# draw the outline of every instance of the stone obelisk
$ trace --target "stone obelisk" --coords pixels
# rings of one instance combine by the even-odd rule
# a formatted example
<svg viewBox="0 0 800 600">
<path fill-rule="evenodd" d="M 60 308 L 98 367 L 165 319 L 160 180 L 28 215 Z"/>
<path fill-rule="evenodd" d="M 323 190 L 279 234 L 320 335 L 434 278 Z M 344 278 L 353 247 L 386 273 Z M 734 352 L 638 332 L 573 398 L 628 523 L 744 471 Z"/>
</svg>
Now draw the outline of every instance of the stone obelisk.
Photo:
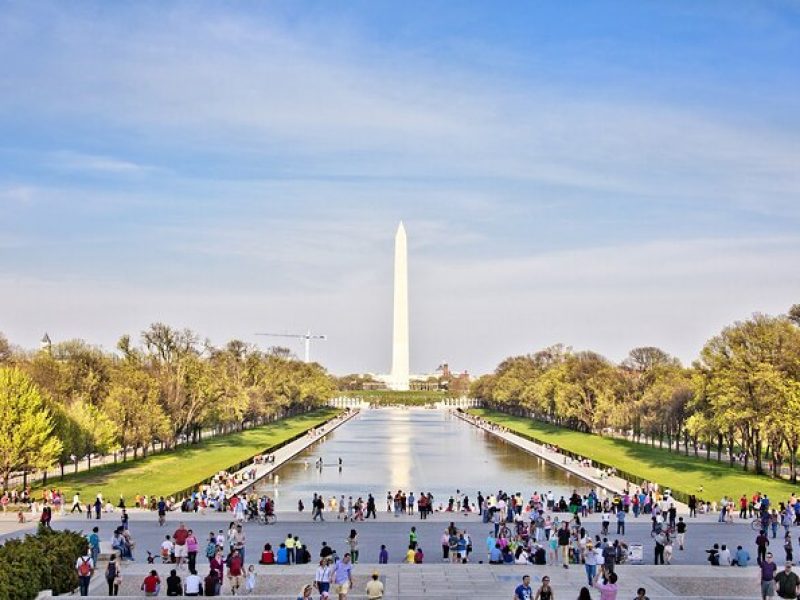
<svg viewBox="0 0 800 600">
<path fill-rule="evenodd" d="M 409 389 L 409 333 L 408 298 L 407 240 L 405 228 L 401 220 L 395 238 L 394 273 L 393 341 L 392 364 L 390 376 L 390 386 L 392 390 L 405 391 Z"/>
</svg>

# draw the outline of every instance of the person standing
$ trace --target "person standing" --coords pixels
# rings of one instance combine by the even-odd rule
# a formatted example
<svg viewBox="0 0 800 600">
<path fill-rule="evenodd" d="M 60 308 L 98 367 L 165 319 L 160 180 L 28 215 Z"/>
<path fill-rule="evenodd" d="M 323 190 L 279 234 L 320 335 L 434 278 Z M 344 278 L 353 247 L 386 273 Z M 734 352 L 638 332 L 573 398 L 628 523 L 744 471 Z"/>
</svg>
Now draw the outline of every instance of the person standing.
<svg viewBox="0 0 800 600">
<path fill-rule="evenodd" d="M 784 570 L 774 576 L 774 580 L 777 585 L 777 594 L 780 598 L 793 600 L 797 598 L 800 585 L 800 579 L 797 574 L 792 571 L 792 567 L 793 563 L 790 561 L 786 561 Z"/>
<path fill-rule="evenodd" d="M 186 544 L 188 557 L 188 567 L 190 572 L 196 570 L 196 560 L 199 549 L 199 542 L 197 538 L 193 533 L 193 530 L 189 529 L 186 540 Z"/>
<path fill-rule="evenodd" d="M 774 596 L 774 579 L 777 566 L 773 561 L 772 553 L 767 553 L 764 559 L 760 564 L 760 578 L 761 594 L 762 600 L 766 600 L 769 598 Z"/>
<path fill-rule="evenodd" d="M 173 535 L 173 541 L 174 545 L 173 550 L 177 567 L 181 568 L 188 557 L 188 549 L 186 543 L 189 533 L 183 522 L 181 522 Z"/>
<path fill-rule="evenodd" d="M 289 564 L 295 564 L 296 562 L 294 539 L 291 533 L 289 533 L 286 538 L 284 542 L 287 552 L 287 559 Z"/>
<path fill-rule="evenodd" d="M 101 517 L 102 505 L 102 501 L 99 495 L 98 496 L 95 500 L 94 505 L 94 509 L 97 521 L 98 519 L 99 521 Z"/>
<path fill-rule="evenodd" d="M 616 513 L 617 527 L 616 531 L 617 535 L 625 535 L 625 523 L 626 513 L 622 510 L 618 510 Z"/>
<path fill-rule="evenodd" d="M 334 567 L 332 576 L 334 585 L 334 593 L 338 595 L 338 600 L 346 600 L 349 591 L 353 585 L 352 572 L 353 566 L 351 561 L 351 557 L 349 553 L 345 553 L 343 559 L 337 562 Z"/>
<path fill-rule="evenodd" d="M 589 540 L 586 545 L 586 549 L 584 557 L 584 564 L 587 577 L 588 585 L 592 585 L 597 568 L 597 554 L 595 551 L 594 546 L 591 540 Z"/>
<path fill-rule="evenodd" d="M 600 591 L 600 600 L 616 600 L 618 591 L 617 579 L 618 580 L 617 574 L 612 572 L 606 578 L 603 573 L 598 573 L 595 577 L 593 584 L 594 587 Z M 603 581 L 599 581 L 602 574 L 603 576 Z"/>
<path fill-rule="evenodd" d="M 77 559 L 75 567 L 76 569 L 79 583 L 80 596 L 88 596 L 89 585 L 94 571 L 94 564 L 87 544 L 83 555 Z"/>
<path fill-rule="evenodd" d="M 371 514 L 373 519 L 376 519 L 376 509 L 375 500 L 372 494 L 370 493 L 367 500 L 367 507 L 366 518 L 369 519 Z"/>
<path fill-rule="evenodd" d="M 346 542 L 350 550 L 350 554 L 352 559 L 353 564 L 357 564 L 359 554 L 358 535 L 356 529 L 351 529 L 350 534 L 346 540 Z"/>
</svg>

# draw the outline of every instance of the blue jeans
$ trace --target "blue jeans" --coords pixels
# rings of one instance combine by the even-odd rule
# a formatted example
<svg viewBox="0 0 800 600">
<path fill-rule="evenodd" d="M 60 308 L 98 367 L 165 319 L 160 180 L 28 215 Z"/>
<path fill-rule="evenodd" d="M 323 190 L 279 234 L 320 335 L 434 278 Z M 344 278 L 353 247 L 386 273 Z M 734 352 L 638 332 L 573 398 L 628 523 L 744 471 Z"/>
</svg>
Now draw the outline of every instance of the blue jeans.
<svg viewBox="0 0 800 600">
<path fill-rule="evenodd" d="M 79 580 L 80 596 L 88 596 L 89 584 L 90 584 L 91 576 L 79 576 L 78 578 Z"/>
<path fill-rule="evenodd" d="M 585 564 L 585 569 L 587 576 L 589 586 L 592 586 L 595 574 L 598 566 L 594 565 Z"/>
</svg>

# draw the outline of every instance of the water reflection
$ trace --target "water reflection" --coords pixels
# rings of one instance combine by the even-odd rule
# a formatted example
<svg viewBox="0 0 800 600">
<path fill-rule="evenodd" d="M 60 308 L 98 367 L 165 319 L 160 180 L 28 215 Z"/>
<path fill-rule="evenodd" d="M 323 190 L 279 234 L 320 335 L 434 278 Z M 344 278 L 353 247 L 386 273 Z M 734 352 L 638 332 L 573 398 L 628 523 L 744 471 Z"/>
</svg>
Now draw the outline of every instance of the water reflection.
<svg viewBox="0 0 800 600">
<path fill-rule="evenodd" d="M 388 490 L 423 491 L 433 493 L 436 505 L 443 503 L 459 489 L 474 499 L 478 492 L 519 491 L 529 497 L 534 491 L 545 492 L 551 489 L 557 496 L 570 494 L 574 488 L 583 493 L 589 489 L 584 482 L 442 411 L 412 408 L 386 408 L 366 411 L 327 436 L 278 470 L 274 479 L 262 481 L 257 490 L 276 495 L 279 510 L 294 509 L 299 498 L 307 504 L 314 492 L 321 493 L 327 498 L 333 495 L 364 496 L 371 492 L 381 508 Z M 320 457 L 323 465 L 320 469 L 314 466 Z M 342 467 L 337 464 L 341 457 Z"/>
</svg>

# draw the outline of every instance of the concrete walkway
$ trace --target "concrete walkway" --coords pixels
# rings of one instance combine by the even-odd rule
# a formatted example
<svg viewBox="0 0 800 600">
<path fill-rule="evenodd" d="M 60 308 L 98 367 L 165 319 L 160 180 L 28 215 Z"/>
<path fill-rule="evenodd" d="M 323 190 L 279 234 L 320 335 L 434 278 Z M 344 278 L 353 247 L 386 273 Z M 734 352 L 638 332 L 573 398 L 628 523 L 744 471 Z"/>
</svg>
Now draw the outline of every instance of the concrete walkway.
<svg viewBox="0 0 800 600">
<path fill-rule="evenodd" d="M 233 488 L 233 492 L 238 494 L 246 492 L 262 479 L 280 467 L 301 452 L 313 444 L 322 439 L 329 433 L 355 417 L 360 411 L 352 410 L 327 422 L 314 430 L 318 435 L 307 434 L 269 454 L 275 461 L 267 464 L 249 464 L 235 474 L 242 476 L 256 468 L 255 478 L 250 478 Z"/>
<path fill-rule="evenodd" d="M 564 600 L 575 598 L 580 588 L 588 584 L 584 568 L 574 565 L 569 568 L 521 565 L 455 564 L 432 562 L 421 565 L 390 565 L 358 564 L 354 566 L 354 588 L 348 596 L 350 600 L 365 598 L 365 584 L 376 570 L 385 587 L 386 600 L 459 599 L 510 599 L 523 574 L 530 574 L 534 591 L 541 585 L 541 577 L 550 576 L 555 597 Z M 757 567 L 739 568 L 624 566 L 615 568 L 619 578 L 619 600 L 626 600 L 635 596 L 637 588 L 644 587 L 650 600 L 662 600 L 678 598 L 710 599 L 725 598 L 739 600 L 757 598 L 759 591 L 759 572 Z M 254 596 L 272 600 L 295 599 L 303 586 L 313 581 L 316 564 L 285 566 L 256 566 L 257 580 Z M 161 596 L 165 595 L 166 579 L 174 565 L 125 564 L 119 596 L 142 597 L 141 583 L 150 569 L 155 568 L 163 582 Z M 99 572 L 90 585 L 90 596 L 106 598 L 107 585 Z M 230 582 L 226 580 L 222 589 L 223 594 L 231 594 Z M 187 571 L 185 567 L 177 572 L 183 579 Z M 592 589 L 592 598 L 599 598 L 599 591 Z M 203 565 L 201 575 L 207 574 L 207 567 Z"/>
<path fill-rule="evenodd" d="M 498 428 L 477 420 L 466 414 L 458 411 L 452 411 L 455 415 L 466 422 L 487 432 L 525 451 L 535 455 L 559 468 L 569 472 L 588 482 L 599 489 L 609 491 L 613 494 L 623 494 L 626 489 L 633 491 L 640 486 L 640 482 L 630 482 L 618 476 L 606 476 L 598 477 L 598 468 L 582 466 L 577 461 L 537 443 L 531 441 L 503 428 Z M 674 500 L 679 511 L 688 513 L 688 507 L 684 504 Z"/>
</svg>

